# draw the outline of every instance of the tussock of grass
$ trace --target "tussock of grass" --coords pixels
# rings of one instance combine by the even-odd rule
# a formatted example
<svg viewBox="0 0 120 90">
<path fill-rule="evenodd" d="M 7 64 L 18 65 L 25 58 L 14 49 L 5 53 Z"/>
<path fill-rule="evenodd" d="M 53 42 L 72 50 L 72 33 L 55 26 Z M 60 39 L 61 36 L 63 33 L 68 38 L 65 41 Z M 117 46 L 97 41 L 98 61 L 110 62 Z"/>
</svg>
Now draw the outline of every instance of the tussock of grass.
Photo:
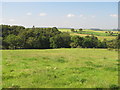
<svg viewBox="0 0 120 90">
<path fill-rule="evenodd" d="M 105 70 L 112 71 L 118 71 L 118 67 L 109 67 L 105 68 Z"/>
</svg>

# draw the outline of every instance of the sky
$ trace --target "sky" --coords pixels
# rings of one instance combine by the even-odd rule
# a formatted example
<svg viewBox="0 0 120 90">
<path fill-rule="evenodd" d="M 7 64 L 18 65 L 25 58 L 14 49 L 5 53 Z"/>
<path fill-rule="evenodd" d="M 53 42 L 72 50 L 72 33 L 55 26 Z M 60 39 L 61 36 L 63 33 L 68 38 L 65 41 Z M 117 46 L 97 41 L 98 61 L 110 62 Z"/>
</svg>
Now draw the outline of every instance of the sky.
<svg viewBox="0 0 120 90">
<path fill-rule="evenodd" d="M 5 2 L 119 2 L 119 0 L 0 0 L 0 1 Z"/>
<path fill-rule="evenodd" d="M 94 28 L 109 29 L 118 28 L 118 3 L 116 2 L 3 2 L 2 5 L 2 13 L 0 17 L 1 19 L 2 17 L 2 22 L 0 19 L 0 23 L 2 24 L 17 25 L 21 25 L 27 27 L 32 27 L 33 25 L 36 27 L 49 27 L 74 28 Z"/>
</svg>

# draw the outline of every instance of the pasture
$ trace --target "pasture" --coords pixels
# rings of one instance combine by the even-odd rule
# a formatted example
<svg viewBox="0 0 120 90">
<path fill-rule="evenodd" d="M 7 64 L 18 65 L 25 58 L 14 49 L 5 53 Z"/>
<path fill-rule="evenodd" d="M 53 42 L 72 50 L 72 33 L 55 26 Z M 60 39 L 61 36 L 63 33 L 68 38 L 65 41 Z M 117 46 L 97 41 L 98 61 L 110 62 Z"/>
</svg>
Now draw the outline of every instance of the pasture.
<svg viewBox="0 0 120 90">
<path fill-rule="evenodd" d="M 118 86 L 118 52 L 114 50 L 110 51 L 106 49 L 86 49 L 76 48 L 66 49 L 62 48 L 64 49 L 41 49 L 43 50 L 38 49 L 34 50 L 30 49 L 26 50 L 2 50 L 3 66 L 3 74 L 2 78 L 3 80 L 3 88 L 113 88 Z"/>
</svg>

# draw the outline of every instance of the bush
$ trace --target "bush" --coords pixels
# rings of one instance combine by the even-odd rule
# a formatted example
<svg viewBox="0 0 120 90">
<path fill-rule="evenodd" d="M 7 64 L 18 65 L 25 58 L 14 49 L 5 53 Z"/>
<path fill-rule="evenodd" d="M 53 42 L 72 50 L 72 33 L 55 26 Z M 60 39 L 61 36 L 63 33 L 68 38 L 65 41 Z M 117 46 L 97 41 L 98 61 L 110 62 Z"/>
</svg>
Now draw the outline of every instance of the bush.
<svg viewBox="0 0 120 90">
<path fill-rule="evenodd" d="M 50 38 L 50 47 L 53 48 L 69 48 L 70 46 L 70 41 L 71 43 L 70 36 L 68 33 L 60 33 L 62 34 L 55 35 L 55 36 Z"/>
<path fill-rule="evenodd" d="M 114 84 L 110 85 L 110 88 L 114 90 L 118 90 L 119 88 L 119 86 Z"/>
<path fill-rule="evenodd" d="M 2 35 L 0 34 L 1 37 L 0 40 L 2 40 L 2 49 L 41 49 L 58 48 L 82 48 L 110 48 L 119 49 L 120 47 L 120 34 L 118 34 L 118 37 L 116 39 L 108 41 L 107 40 L 103 40 L 102 42 L 96 37 L 94 35 L 90 36 L 83 37 L 77 36 L 70 36 L 69 33 L 61 32 L 55 27 L 51 28 L 26 28 L 22 26 L 17 26 L 1 25 L 3 33 L 2 34 Z M 73 29 L 70 30 L 73 32 L 75 32 L 75 30 Z M 78 29 L 82 32 L 83 32 L 82 29 Z"/>
</svg>

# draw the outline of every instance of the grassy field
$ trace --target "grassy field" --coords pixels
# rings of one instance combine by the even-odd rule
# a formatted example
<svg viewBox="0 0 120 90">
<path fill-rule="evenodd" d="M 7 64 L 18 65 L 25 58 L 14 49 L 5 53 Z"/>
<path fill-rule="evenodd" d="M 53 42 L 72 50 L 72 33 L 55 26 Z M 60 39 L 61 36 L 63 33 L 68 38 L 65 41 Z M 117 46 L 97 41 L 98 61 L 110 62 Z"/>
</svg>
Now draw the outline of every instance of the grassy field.
<svg viewBox="0 0 120 90">
<path fill-rule="evenodd" d="M 3 85 L 4 88 L 53 88 L 105 88 L 114 87 L 118 86 L 118 58 L 117 51 L 110 51 L 106 49 L 83 49 L 78 48 L 74 49 L 60 49 L 32 50 L 2 50 L 3 58 Z"/>
<path fill-rule="evenodd" d="M 109 40 L 117 39 L 116 38 L 116 36 L 96 36 L 99 40 L 103 41 L 104 39 Z M 69 34 L 73 36 L 77 35 L 83 37 L 87 36 L 89 34 L 81 34 L 75 33 L 71 33 Z M 91 36 L 90 34 L 89 36 Z"/>
<path fill-rule="evenodd" d="M 0 90 L 2 89 L 2 51 L 0 51 Z"/>
<path fill-rule="evenodd" d="M 80 37 L 85 37 L 85 36 L 93 34 L 94 36 L 98 37 L 98 39 L 102 41 L 102 40 L 107 39 L 107 40 L 111 40 L 116 38 L 116 36 L 109 36 L 109 34 L 104 32 L 107 32 L 105 31 L 99 31 L 91 30 L 87 29 L 82 31 L 84 32 L 78 33 L 74 32 L 76 33 L 70 31 L 72 30 L 69 29 L 60 29 L 58 30 L 62 32 L 66 32 L 70 33 L 70 35 L 74 36 L 75 35 L 82 36 Z M 118 31 L 111 31 L 114 33 L 118 33 Z M 78 30 L 76 29 L 76 31 L 80 31 Z M 113 34 L 116 35 L 118 34 Z"/>
<path fill-rule="evenodd" d="M 101 33 L 105 33 L 106 31 L 98 31 L 87 29 L 86 29 L 82 31 L 89 32 L 96 32 Z M 71 32 L 71 29 L 59 29 L 59 31 L 64 32 Z M 120 33 L 117 31 L 111 31 L 114 33 Z M 74 29 L 78 31 L 80 30 L 76 29 Z M 108 32 L 109 31 L 107 31 L 107 32 Z"/>
</svg>

